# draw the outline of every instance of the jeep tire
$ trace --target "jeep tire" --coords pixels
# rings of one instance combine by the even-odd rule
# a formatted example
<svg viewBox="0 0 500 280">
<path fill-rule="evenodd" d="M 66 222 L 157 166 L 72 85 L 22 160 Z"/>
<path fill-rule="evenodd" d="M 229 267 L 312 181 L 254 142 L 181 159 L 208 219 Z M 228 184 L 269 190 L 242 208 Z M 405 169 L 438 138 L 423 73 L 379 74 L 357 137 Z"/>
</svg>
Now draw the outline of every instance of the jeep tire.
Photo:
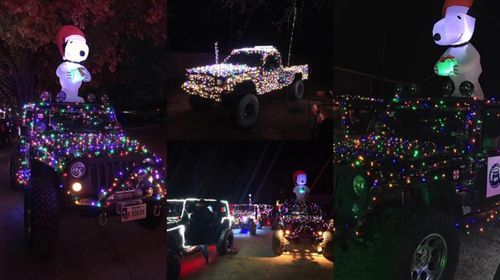
<svg viewBox="0 0 500 280">
<path fill-rule="evenodd" d="M 29 188 L 25 189 L 24 208 L 24 221 L 25 235 L 28 247 L 35 253 L 41 255 L 47 255 L 51 254 L 58 236 L 59 226 L 59 210 L 58 191 L 54 182 L 51 178 L 43 177 L 35 177 L 31 179 Z"/>
<path fill-rule="evenodd" d="M 193 109 L 193 110 L 198 111 L 205 111 L 210 110 L 213 106 L 213 101 L 201 97 L 196 95 L 189 95 L 189 103 Z"/>
<path fill-rule="evenodd" d="M 293 82 L 291 90 L 291 95 L 293 99 L 298 100 L 303 99 L 304 97 L 304 85 L 303 80 L 299 78 L 300 79 L 297 79 Z"/>
<path fill-rule="evenodd" d="M 256 231 L 257 227 L 254 221 L 252 219 L 249 224 L 249 229 L 250 235 L 254 236 L 256 235 Z"/>
<path fill-rule="evenodd" d="M 173 280 L 177 280 L 180 274 L 180 263 L 178 255 L 173 251 L 169 249 L 167 255 L 167 278 L 165 279 Z"/>
<path fill-rule="evenodd" d="M 256 95 L 250 93 L 241 96 L 235 105 L 234 112 L 235 116 L 235 120 L 238 127 L 243 128 L 247 128 L 253 125 L 257 118 L 259 111 L 259 102 Z"/>
<path fill-rule="evenodd" d="M 232 249 L 234 238 L 233 233 L 231 229 L 225 229 L 221 234 L 219 240 L 218 240 L 216 245 L 217 251 L 219 255 L 224 255 L 230 252 Z"/>
<path fill-rule="evenodd" d="M 460 241 L 458 233 L 447 213 L 433 209 L 428 209 L 406 216 L 393 217 L 381 227 L 378 238 L 374 243 L 375 247 L 372 255 L 377 272 L 381 274 L 388 273 L 385 275 L 377 275 L 376 279 L 427 279 L 453 279 L 458 261 Z"/>
<path fill-rule="evenodd" d="M 275 255 L 279 256 L 283 254 L 284 248 L 283 243 L 282 245 L 281 239 L 282 237 L 281 230 L 275 230 L 273 231 L 272 244 L 272 248 Z"/>
</svg>

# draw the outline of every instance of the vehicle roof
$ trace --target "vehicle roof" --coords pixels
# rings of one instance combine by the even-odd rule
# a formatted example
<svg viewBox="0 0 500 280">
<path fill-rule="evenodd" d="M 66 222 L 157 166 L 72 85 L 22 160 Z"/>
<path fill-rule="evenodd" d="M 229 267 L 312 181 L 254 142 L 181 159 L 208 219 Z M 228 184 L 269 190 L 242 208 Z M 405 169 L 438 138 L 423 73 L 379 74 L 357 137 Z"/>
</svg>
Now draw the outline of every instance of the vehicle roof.
<svg viewBox="0 0 500 280">
<path fill-rule="evenodd" d="M 244 52 L 249 53 L 261 53 L 259 54 L 268 53 L 276 53 L 279 51 L 273 46 L 253 46 L 255 47 L 250 47 L 235 49 L 230 53 L 232 54 Z"/>
</svg>

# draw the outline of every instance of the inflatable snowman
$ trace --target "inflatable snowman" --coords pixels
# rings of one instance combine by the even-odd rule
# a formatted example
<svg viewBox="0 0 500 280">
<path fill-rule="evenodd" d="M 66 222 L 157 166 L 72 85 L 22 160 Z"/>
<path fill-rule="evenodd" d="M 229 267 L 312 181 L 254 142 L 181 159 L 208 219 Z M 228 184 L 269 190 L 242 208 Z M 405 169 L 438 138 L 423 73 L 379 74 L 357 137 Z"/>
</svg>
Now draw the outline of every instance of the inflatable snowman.
<svg viewBox="0 0 500 280">
<path fill-rule="evenodd" d="M 65 25 L 58 31 L 56 39 L 58 47 L 64 61 L 57 67 L 56 74 L 59 78 L 62 92 L 64 92 L 65 96 L 64 102 L 74 102 L 83 103 L 84 99 L 78 96 L 78 92 L 82 82 L 89 82 L 91 78 L 90 72 L 80 63 L 88 58 L 89 48 L 86 42 L 85 35 L 78 27 L 71 25 Z"/>
<path fill-rule="evenodd" d="M 307 176 L 305 172 L 301 170 L 297 171 L 293 173 L 293 178 L 295 186 L 293 190 L 296 196 L 296 201 L 299 203 L 305 203 L 306 197 L 309 194 L 310 190 L 307 186 Z"/>
<path fill-rule="evenodd" d="M 450 77 L 454 84 L 454 89 L 453 96 L 462 96 L 471 93 L 473 97 L 480 99 L 484 98 L 483 92 L 478 80 L 482 70 L 479 53 L 473 45 L 469 42 L 474 34 L 477 9 L 473 5 L 475 0 L 446 0 L 443 9 L 443 18 L 434 25 L 433 32 L 433 38 L 436 44 L 449 47 L 436 64 L 434 70 L 437 75 Z"/>
</svg>

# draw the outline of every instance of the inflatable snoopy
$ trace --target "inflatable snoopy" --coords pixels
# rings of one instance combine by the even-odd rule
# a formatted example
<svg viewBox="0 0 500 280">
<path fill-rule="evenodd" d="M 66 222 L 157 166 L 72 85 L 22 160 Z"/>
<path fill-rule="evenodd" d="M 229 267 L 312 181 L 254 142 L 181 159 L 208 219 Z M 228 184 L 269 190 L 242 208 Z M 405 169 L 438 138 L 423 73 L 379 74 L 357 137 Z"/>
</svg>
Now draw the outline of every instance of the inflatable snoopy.
<svg viewBox="0 0 500 280">
<path fill-rule="evenodd" d="M 86 60 L 89 53 L 89 49 L 83 32 L 78 27 L 71 25 L 65 25 L 58 31 L 56 40 L 58 47 L 64 61 L 57 67 L 56 74 L 59 78 L 61 86 L 61 91 L 65 93 L 65 98 L 64 102 L 77 102 L 81 103 L 85 100 L 77 95 L 82 82 L 89 82 L 91 78 L 90 72 L 82 65 L 80 63 Z"/>
<path fill-rule="evenodd" d="M 480 54 L 473 45 L 469 43 L 474 33 L 477 9 L 473 7 L 474 0 L 446 0 L 443 9 L 443 18 L 434 25 L 433 32 L 433 38 L 436 44 L 449 47 L 441 57 L 434 67 L 435 72 L 437 75 L 450 77 L 455 86 L 453 96 L 464 96 L 460 89 L 469 88 L 472 92 L 472 96 L 483 100 L 484 95 L 478 79 L 482 71 L 480 60 Z"/>
<path fill-rule="evenodd" d="M 293 173 L 293 178 L 295 186 L 293 190 L 296 196 L 296 201 L 299 203 L 305 203 L 306 197 L 309 194 L 310 190 L 307 186 L 307 176 L 305 172 L 301 170 L 297 171 Z"/>
</svg>

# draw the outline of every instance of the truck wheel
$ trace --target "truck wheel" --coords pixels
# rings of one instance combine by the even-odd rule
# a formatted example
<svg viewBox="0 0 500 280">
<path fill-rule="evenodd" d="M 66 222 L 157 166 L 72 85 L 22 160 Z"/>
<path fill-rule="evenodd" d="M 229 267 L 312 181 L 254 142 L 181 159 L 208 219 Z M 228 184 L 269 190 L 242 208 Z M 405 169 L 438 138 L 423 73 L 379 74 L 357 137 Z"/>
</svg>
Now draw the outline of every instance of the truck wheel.
<svg viewBox="0 0 500 280">
<path fill-rule="evenodd" d="M 281 241 L 282 235 L 281 230 L 275 230 L 273 233 L 272 244 L 272 248 L 275 255 L 279 256 L 283 254 L 284 248 Z"/>
<path fill-rule="evenodd" d="M 255 236 L 256 234 L 256 227 L 257 229 L 255 222 L 252 220 L 250 223 L 249 229 L 250 233 L 250 235 Z"/>
<path fill-rule="evenodd" d="M 52 253 L 58 235 L 59 227 L 59 205 L 57 188 L 54 183 L 50 178 L 32 178 L 29 189 L 25 189 L 24 210 L 25 236 L 29 249 L 38 254 L 45 255 Z"/>
<path fill-rule="evenodd" d="M 172 280 L 177 280 L 179 276 L 180 272 L 180 263 L 179 258 L 177 254 L 171 250 L 168 250 L 167 257 L 167 279 Z"/>
<path fill-rule="evenodd" d="M 302 79 L 297 79 L 292 85 L 292 97 L 293 99 L 298 100 L 302 99 L 304 96 L 304 84 Z"/>
<path fill-rule="evenodd" d="M 377 248 L 374 248 L 372 258 L 377 268 L 377 273 L 386 274 L 377 276 L 387 279 L 452 279 L 455 272 L 458 261 L 460 243 L 458 233 L 455 228 L 452 221 L 444 211 L 429 209 L 412 215 L 412 217 L 405 217 L 393 218 L 381 228 L 379 235 L 380 239 L 374 243 Z"/>
<path fill-rule="evenodd" d="M 257 118 L 259 111 L 259 102 L 257 98 L 254 94 L 246 94 L 240 98 L 236 105 L 235 110 L 235 119 L 238 126 L 242 128 L 247 128 L 254 124 Z"/>
<path fill-rule="evenodd" d="M 233 244 L 234 238 L 233 233 L 231 229 L 230 229 L 223 231 L 217 243 L 216 248 L 217 246 L 217 251 L 220 255 L 224 255 L 231 251 Z"/>
<path fill-rule="evenodd" d="M 206 111 L 212 108 L 213 106 L 213 101 L 200 97 L 196 95 L 189 95 L 189 102 L 192 108 L 196 111 Z"/>
</svg>

